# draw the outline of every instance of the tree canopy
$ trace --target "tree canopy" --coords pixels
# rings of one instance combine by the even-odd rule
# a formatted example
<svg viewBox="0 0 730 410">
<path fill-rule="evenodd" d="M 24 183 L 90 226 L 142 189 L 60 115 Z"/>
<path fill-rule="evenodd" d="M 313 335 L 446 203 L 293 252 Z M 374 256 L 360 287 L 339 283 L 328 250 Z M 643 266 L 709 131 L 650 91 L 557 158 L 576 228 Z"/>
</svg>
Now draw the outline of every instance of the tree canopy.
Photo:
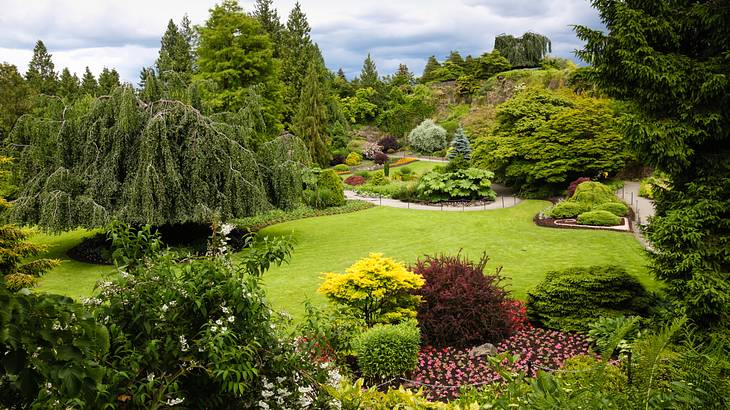
<svg viewBox="0 0 730 410">
<path fill-rule="evenodd" d="M 550 39 L 543 35 L 531 32 L 527 32 L 520 37 L 515 37 L 511 35 L 501 34 L 495 38 L 494 49 L 509 60 L 510 64 L 515 67 L 536 67 L 540 66 L 540 62 L 546 54 L 552 51 L 552 45 Z"/>
</svg>

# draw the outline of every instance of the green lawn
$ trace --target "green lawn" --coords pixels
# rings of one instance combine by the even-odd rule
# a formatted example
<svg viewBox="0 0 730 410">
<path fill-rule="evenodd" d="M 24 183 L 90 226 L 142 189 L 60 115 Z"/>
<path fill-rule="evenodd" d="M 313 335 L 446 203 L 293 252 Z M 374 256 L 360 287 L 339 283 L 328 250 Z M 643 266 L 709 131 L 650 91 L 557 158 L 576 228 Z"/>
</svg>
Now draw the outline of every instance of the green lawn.
<svg viewBox="0 0 730 410">
<path fill-rule="evenodd" d="M 547 271 L 581 265 L 612 264 L 623 266 L 649 288 L 656 288 L 645 267 L 647 261 L 642 247 L 632 234 L 619 232 L 559 229 L 539 227 L 532 222 L 533 216 L 547 206 L 547 202 L 530 200 L 512 208 L 479 212 L 455 212 L 421 211 L 379 207 L 353 213 L 293 221 L 266 228 L 261 233 L 272 235 L 293 235 L 297 244 L 290 264 L 275 268 L 263 275 L 269 296 L 275 307 L 284 309 L 296 317 L 303 313 L 302 301 L 308 297 L 317 303 L 324 303 L 324 298 L 316 294 L 321 272 L 341 272 L 355 261 L 371 252 L 380 252 L 408 263 L 425 254 L 454 253 L 461 250 L 475 259 L 485 250 L 491 258 L 487 271 L 501 265 L 516 298 L 525 299 L 527 290 L 539 282 Z"/>
<path fill-rule="evenodd" d="M 270 235 L 293 235 L 297 244 L 290 264 L 274 268 L 265 274 L 264 282 L 274 306 L 285 310 L 297 317 L 303 313 L 302 301 L 309 297 L 316 303 L 324 303 L 324 298 L 316 294 L 321 272 L 341 272 L 355 261 L 371 252 L 380 252 L 408 263 L 425 254 L 454 253 L 461 250 L 476 259 L 485 249 L 492 259 L 487 266 L 488 272 L 501 265 L 516 298 L 525 298 L 526 290 L 536 285 L 548 270 L 566 268 L 572 266 L 610 263 L 623 266 L 650 288 L 656 288 L 645 267 L 647 260 L 641 246 L 632 234 L 618 232 L 558 229 L 538 227 L 531 221 L 534 215 L 547 206 L 548 202 L 529 200 L 513 208 L 476 212 L 455 212 L 421 211 L 379 207 L 353 213 L 297 220 L 269 227 L 261 232 Z M 66 251 L 90 232 L 75 231 L 59 235 L 36 235 L 33 242 L 51 244 L 50 257 L 65 258 L 63 263 L 41 279 L 39 290 L 84 298 L 91 294 L 96 281 L 113 268 L 74 262 L 64 257 Z"/>
</svg>

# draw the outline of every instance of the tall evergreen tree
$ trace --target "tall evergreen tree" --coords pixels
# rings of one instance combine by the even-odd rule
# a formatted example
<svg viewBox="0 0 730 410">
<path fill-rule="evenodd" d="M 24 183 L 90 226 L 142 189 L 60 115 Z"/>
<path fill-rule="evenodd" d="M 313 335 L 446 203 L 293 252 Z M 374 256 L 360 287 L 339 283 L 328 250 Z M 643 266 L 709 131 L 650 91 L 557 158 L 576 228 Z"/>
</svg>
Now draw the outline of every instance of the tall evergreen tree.
<svg viewBox="0 0 730 410">
<path fill-rule="evenodd" d="M 311 29 L 299 2 L 297 2 L 288 17 L 284 37 L 282 53 L 281 78 L 285 85 L 284 102 L 284 120 L 287 124 L 291 122 L 299 104 L 304 78 L 306 76 L 309 65 L 312 61 L 322 59 L 312 41 L 310 35 Z"/>
<path fill-rule="evenodd" d="M 163 90 L 159 80 L 156 75 L 155 71 L 150 67 L 142 68 L 141 74 L 140 89 L 139 95 L 140 99 L 146 102 L 155 102 L 162 98 L 163 94 Z"/>
<path fill-rule="evenodd" d="M 283 36 L 285 28 L 281 21 L 277 11 L 273 6 L 273 0 L 256 0 L 253 15 L 257 19 L 264 29 L 269 35 L 273 43 L 274 57 L 278 59 L 281 55 L 281 49 L 283 45 Z"/>
<path fill-rule="evenodd" d="M 74 99 L 79 93 L 80 87 L 80 83 L 78 78 L 75 74 L 71 74 L 68 68 L 64 68 L 60 77 L 58 87 L 58 95 L 65 98 L 70 99 Z"/>
<path fill-rule="evenodd" d="M 29 86 L 37 92 L 42 94 L 55 95 L 57 87 L 57 76 L 52 58 L 42 41 L 38 40 L 34 48 L 33 53 L 26 76 Z"/>
<path fill-rule="evenodd" d="M 118 72 L 114 69 L 109 70 L 108 68 L 104 67 L 101 74 L 100 74 L 98 83 L 99 85 L 99 95 L 106 95 L 110 94 L 113 90 L 121 85 L 120 78 Z"/>
<path fill-rule="evenodd" d="M 215 84 L 214 89 L 203 89 L 203 97 L 209 108 L 216 112 L 228 111 L 235 112 L 246 106 L 250 95 L 249 88 L 261 84 L 266 126 L 270 134 L 277 132 L 280 118 L 280 85 L 276 76 L 271 40 L 256 19 L 244 13 L 236 0 L 225 0 L 210 10 L 210 16 L 205 25 L 199 28 L 200 42 L 198 49 L 198 71 L 195 76 L 203 86 L 207 83 Z"/>
<path fill-rule="evenodd" d="M 363 63 L 360 78 L 360 86 L 363 88 L 371 87 L 377 90 L 380 81 L 376 66 L 374 62 L 371 57 L 369 52 L 366 58 Z"/>
<path fill-rule="evenodd" d="M 352 85 L 348 80 L 343 69 L 339 68 L 337 72 L 334 76 L 331 84 L 332 92 L 336 95 L 341 98 L 349 97 L 355 94 Z"/>
<path fill-rule="evenodd" d="M 85 95 L 94 96 L 98 95 L 98 84 L 96 78 L 90 70 L 88 66 L 87 66 L 81 81 L 81 87 L 80 92 Z"/>
<path fill-rule="evenodd" d="M 31 107 L 31 96 L 33 91 L 18 71 L 16 66 L 2 62 L 0 65 L 0 141 L 4 141 L 5 137 L 10 131 L 16 122 L 18 118 L 29 111 Z"/>
<path fill-rule="evenodd" d="M 429 82 L 438 80 L 438 71 L 441 67 L 441 65 L 438 61 L 434 55 L 431 55 L 428 60 L 426 64 L 422 75 L 419 81 L 424 84 Z"/>
<path fill-rule="evenodd" d="M 651 254 L 651 269 L 656 276 L 667 283 L 666 290 L 680 309 L 702 327 L 717 325 L 727 327 L 730 322 L 730 97 L 730 25 L 730 7 L 723 1 L 676 0 L 672 1 L 592 1 L 608 31 L 599 31 L 584 27 L 576 27 L 577 36 L 587 43 L 578 56 L 591 64 L 587 76 L 611 96 L 632 103 L 632 111 L 621 124 L 629 142 L 643 162 L 666 173 L 670 181 L 666 189 L 654 189 L 656 215 L 649 222 L 647 234 L 654 250 Z"/>
<path fill-rule="evenodd" d="M 193 26 L 187 14 L 185 14 L 180 22 L 179 31 L 187 43 L 188 45 L 190 56 L 190 60 L 192 63 L 192 70 L 195 71 L 196 69 L 196 63 L 197 55 L 196 51 L 199 43 L 199 37 L 197 32 Z"/>
<path fill-rule="evenodd" d="M 308 147 L 310 155 L 313 161 L 323 167 L 327 166 L 330 159 L 330 155 L 326 141 L 327 140 L 326 131 L 328 128 L 328 123 L 325 92 L 321 83 L 320 74 L 322 69 L 316 61 L 310 63 L 300 98 L 297 112 L 294 118 L 293 125 L 296 135 L 302 139 Z"/>
<path fill-rule="evenodd" d="M 190 46 L 184 35 L 180 32 L 176 24 L 170 18 L 166 31 L 161 40 L 161 46 L 156 63 L 157 74 L 162 81 L 167 82 L 173 80 L 179 80 L 186 84 L 188 83 L 192 74 L 192 63 Z"/>
<path fill-rule="evenodd" d="M 450 145 L 451 147 L 448 154 L 448 159 L 454 159 L 459 157 L 465 160 L 470 160 L 471 156 L 472 149 L 469 141 L 463 128 L 463 126 L 459 126 L 455 133 Z"/>
<path fill-rule="evenodd" d="M 399 64 L 399 67 L 392 79 L 391 84 L 395 86 L 402 86 L 406 85 L 409 86 L 413 85 L 415 81 L 413 75 L 405 64 Z"/>
<path fill-rule="evenodd" d="M 465 62 L 459 51 L 455 50 L 452 50 L 447 60 L 448 61 L 458 66 L 463 67 L 465 64 Z"/>
</svg>

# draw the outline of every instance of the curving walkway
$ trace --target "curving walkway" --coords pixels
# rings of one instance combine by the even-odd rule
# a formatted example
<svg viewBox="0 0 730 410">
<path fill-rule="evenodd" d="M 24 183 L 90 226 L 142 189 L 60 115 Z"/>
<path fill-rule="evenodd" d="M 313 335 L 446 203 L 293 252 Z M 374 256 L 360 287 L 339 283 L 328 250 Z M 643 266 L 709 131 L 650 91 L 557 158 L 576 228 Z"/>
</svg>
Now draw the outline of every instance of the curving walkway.
<svg viewBox="0 0 730 410">
<path fill-rule="evenodd" d="M 389 207 L 418 210 L 459 212 L 474 211 L 480 211 L 507 208 L 514 206 L 522 202 L 522 199 L 512 195 L 509 190 L 502 186 L 496 184 L 492 186 L 498 196 L 494 202 L 482 204 L 483 205 L 459 206 L 427 205 L 406 202 L 394 199 L 381 197 L 372 197 L 360 195 L 353 191 L 345 190 L 345 195 L 347 199 L 354 199 L 367 201 L 377 205 Z"/>
</svg>

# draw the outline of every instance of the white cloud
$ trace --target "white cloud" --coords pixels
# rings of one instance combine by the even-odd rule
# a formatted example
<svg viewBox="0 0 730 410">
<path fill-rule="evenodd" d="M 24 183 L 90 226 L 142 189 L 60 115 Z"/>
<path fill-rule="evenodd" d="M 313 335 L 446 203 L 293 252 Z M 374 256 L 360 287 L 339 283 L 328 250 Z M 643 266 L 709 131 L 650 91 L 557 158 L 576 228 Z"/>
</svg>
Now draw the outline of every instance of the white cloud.
<svg viewBox="0 0 730 410">
<path fill-rule="evenodd" d="M 432 54 L 443 59 L 451 49 L 457 49 L 463 54 L 479 54 L 492 49 L 494 37 L 501 33 L 520 35 L 528 30 L 548 35 L 553 39 L 553 54 L 570 58 L 572 50 L 581 46 L 568 25 L 582 24 L 599 27 L 597 13 L 591 9 L 588 0 L 402 0 L 340 1 L 302 0 L 302 5 L 312 28 L 312 36 L 319 44 L 328 66 L 332 69 L 343 67 L 350 76 L 359 73 L 361 63 L 369 51 L 375 60 L 381 74 L 388 74 L 397 68 L 399 62 L 405 62 L 416 74 L 420 73 L 426 60 Z M 37 39 L 42 39 L 52 54 L 58 71 L 65 66 L 79 73 L 88 64 L 97 74 L 104 66 L 117 68 L 124 80 L 136 83 L 140 68 L 154 63 L 160 38 L 170 18 L 178 22 L 186 12 L 194 23 L 202 24 L 215 1 L 177 0 L 98 0 L 94 1 L 68 0 L 3 0 L 3 12 L 0 16 L 0 61 L 10 61 L 24 71 L 30 58 L 32 47 Z M 274 1 L 284 22 L 295 0 Z M 239 1 L 245 10 L 252 11 L 254 0 Z"/>
</svg>

